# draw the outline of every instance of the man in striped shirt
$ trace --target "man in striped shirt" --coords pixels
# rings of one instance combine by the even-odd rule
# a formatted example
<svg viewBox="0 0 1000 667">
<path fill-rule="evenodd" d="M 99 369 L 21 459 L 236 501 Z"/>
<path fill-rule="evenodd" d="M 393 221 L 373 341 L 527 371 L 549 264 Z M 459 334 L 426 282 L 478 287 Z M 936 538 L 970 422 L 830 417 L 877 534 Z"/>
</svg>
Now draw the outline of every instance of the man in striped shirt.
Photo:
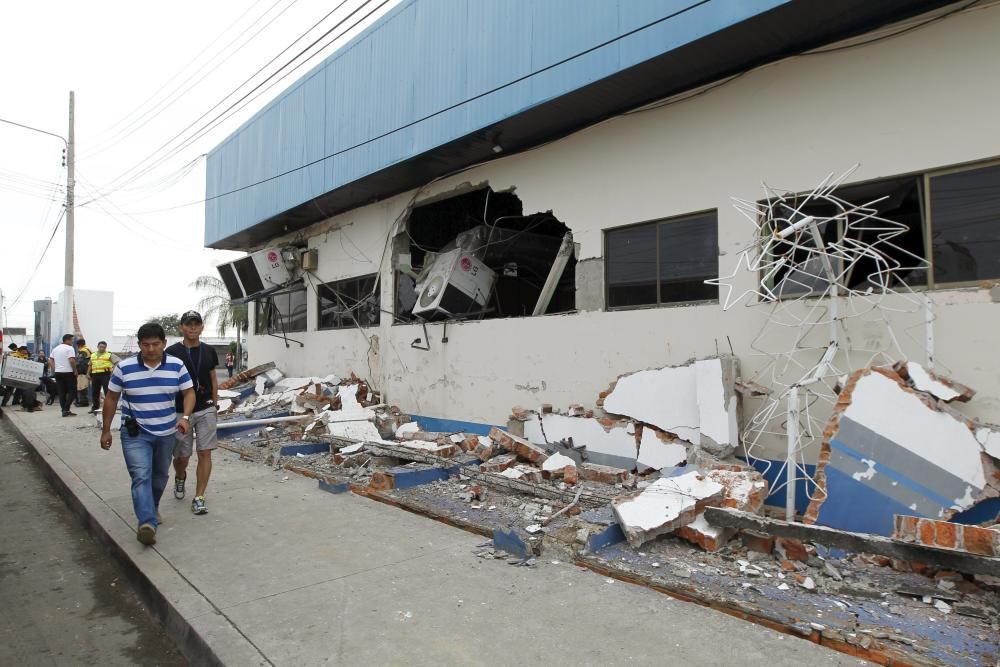
<svg viewBox="0 0 1000 667">
<path fill-rule="evenodd" d="M 187 433 L 195 402 L 193 383 L 182 361 L 165 353 L 166 338 L 164 330 L 159 324 L 151 322 L 141 326 L 137 334 L 140 353 L 119 363 L 113 370 L 103 407 L 103 425 L 100 441 L 102 449 L 110 449 L 112 442 L 111 426 L 120 398 L 123 400 L 121 438 L 123 454 L 132 481 L 131 490 L 134 510 L 138 520 L 137 540 L 146 545 L 153 545 L 160 519 L 157 509 L 168 479 L 175 441 L 175 432 Z M 183 395 L 183 414 L 178 422 L 175 398 L 179 392 Z"/>
</svg>

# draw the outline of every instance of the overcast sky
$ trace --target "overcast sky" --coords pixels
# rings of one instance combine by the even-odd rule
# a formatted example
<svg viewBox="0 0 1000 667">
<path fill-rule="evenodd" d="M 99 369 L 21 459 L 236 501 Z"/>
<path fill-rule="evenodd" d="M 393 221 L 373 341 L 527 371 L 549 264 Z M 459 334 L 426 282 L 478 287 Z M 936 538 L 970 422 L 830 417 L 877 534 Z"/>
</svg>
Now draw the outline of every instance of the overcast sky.
<svg viewBox="0 0 1000 667">
<path fill-rule="evenodd" d="M 5 3 L 0 30 L 0 118 L 67 136 L 69 90 L 75 90 L 77 159 L 75 285 L 79 289 L 111 290 L 115 295 L 114 330 L 128 334 L 149 317 L 193 308 L 200 295 L 189 284 L 239 253 L 204 249 L 204 204 L 161 211 L 205 197 L 204 155 L 268 101 L 395 4 L 393 0 L 243 110 L 145 175 L 130 179 L 168 153 L 179 141 L 159 150 L 339 4 L 328 0 L 179 0 L 167 4 L 117 1 L 81 2 L 38 0 L 32 3 Z M 65 248 L 64 223 L 60 225 L 37 271 L 36 266 L 61 212 L 66 174 L 61 165 L 62 141 L 0 122 L 0 288 L 6 298 L 5 326 L 32 326 L 32 300 L 58 297 L 63 285 Z M 337 36 L 382 1 L 347 0 L 343 6 L 224 104 L 179 137 L 182 141 L 355 9 L 363 7 L 329 37 Z"/>
</svg>

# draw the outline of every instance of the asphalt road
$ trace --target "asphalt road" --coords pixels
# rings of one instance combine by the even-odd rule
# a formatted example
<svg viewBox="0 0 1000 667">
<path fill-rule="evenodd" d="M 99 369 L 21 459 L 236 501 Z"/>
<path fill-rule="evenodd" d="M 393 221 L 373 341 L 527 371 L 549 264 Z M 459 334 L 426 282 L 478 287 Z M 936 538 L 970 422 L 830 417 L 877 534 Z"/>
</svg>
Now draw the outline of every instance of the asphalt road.
<svg viewBox="0 0 1000 667">
<path fill-rule="evenodd" d="M 41 475 L 5 419 L 0 419 L 0 614 L 0 665 L 188 665 L 187 661 L 146 612 L 107 553 L 94 542 Z"/>
</svg>

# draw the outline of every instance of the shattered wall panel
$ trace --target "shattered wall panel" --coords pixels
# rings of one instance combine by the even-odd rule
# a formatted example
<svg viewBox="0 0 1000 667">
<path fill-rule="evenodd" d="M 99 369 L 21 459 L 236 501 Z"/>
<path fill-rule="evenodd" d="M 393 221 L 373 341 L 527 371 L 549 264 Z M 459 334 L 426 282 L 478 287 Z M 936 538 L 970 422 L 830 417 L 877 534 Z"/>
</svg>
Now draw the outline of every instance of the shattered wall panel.
<svg viewBox="0 0 1000 667">
<path fill-rule="evenodd" d="M 637 455 L 637 450 L 634 424 L 623 422 L 603 424 L 598 419 L 552 414 L 537 415 L 524 423 L 524 437 L 532 443 L 542 445 L 561 441 L 571 438 L 575 446 L 583 445 L 587 447 L 588 460 L 595 463 L 629 469 L 634 467 Z"/>
<path fill-rule="evenodd" d="M 938 408 L 934 399 L 909 388 L 898 374 L 884 368 L 869 368 L 854 372 L 841 393 L 837 407 L 824 434 L 817 476 L 820 489 L 806 513 L 806 521 L 850 531 L 892 535 L 894 514 L 908 514 L 946 520 L 956 511 L 970 508 L 980 500 L 998 495 L 1000 480 L 996 468 L 985 455 L 970 423 Z"/>
<path fill-rule="evenodd" d="M 609 413 L 626 416 L 653 425 L 662 430 L 672 433 L 694 444 L 700 444 L 700 416 L 698 404 L 696 373 L 693 364 L 640 371 L 619 377 L 603 401 L 603 407 Z"/>
</svg>

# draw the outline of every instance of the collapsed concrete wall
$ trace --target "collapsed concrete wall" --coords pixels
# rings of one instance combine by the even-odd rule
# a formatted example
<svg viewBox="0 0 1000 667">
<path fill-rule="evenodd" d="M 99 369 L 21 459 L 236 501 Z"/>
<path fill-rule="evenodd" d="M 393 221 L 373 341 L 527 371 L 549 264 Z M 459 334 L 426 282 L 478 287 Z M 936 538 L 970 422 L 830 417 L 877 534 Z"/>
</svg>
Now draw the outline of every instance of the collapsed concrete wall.
<svg viewBox="0 0 1000 667">
<path fill-rule="evenodd" d="M 856 532 L 892 535 L 896 515 L 909 515 L 948 520 L 956 511 L 966 510 L 985 499 L 1000 496 L 1000 470 L 981 440 L 983 428 L 957 413 L 932 394 L 911 388 L 900 374 L 888 368 L 873 367 L 858 370 L 849 377 L 840 394 L 838 403 L 824 434 L 816 477 L 818 490 L 805 515 L 805 521 Z M 919 385 L 955 399 L 953 384 L 936 380 L 932 386 L 923 381 L 929 376 L 912 363 L 907 365 L 910 377 Z"/>
</svg>

